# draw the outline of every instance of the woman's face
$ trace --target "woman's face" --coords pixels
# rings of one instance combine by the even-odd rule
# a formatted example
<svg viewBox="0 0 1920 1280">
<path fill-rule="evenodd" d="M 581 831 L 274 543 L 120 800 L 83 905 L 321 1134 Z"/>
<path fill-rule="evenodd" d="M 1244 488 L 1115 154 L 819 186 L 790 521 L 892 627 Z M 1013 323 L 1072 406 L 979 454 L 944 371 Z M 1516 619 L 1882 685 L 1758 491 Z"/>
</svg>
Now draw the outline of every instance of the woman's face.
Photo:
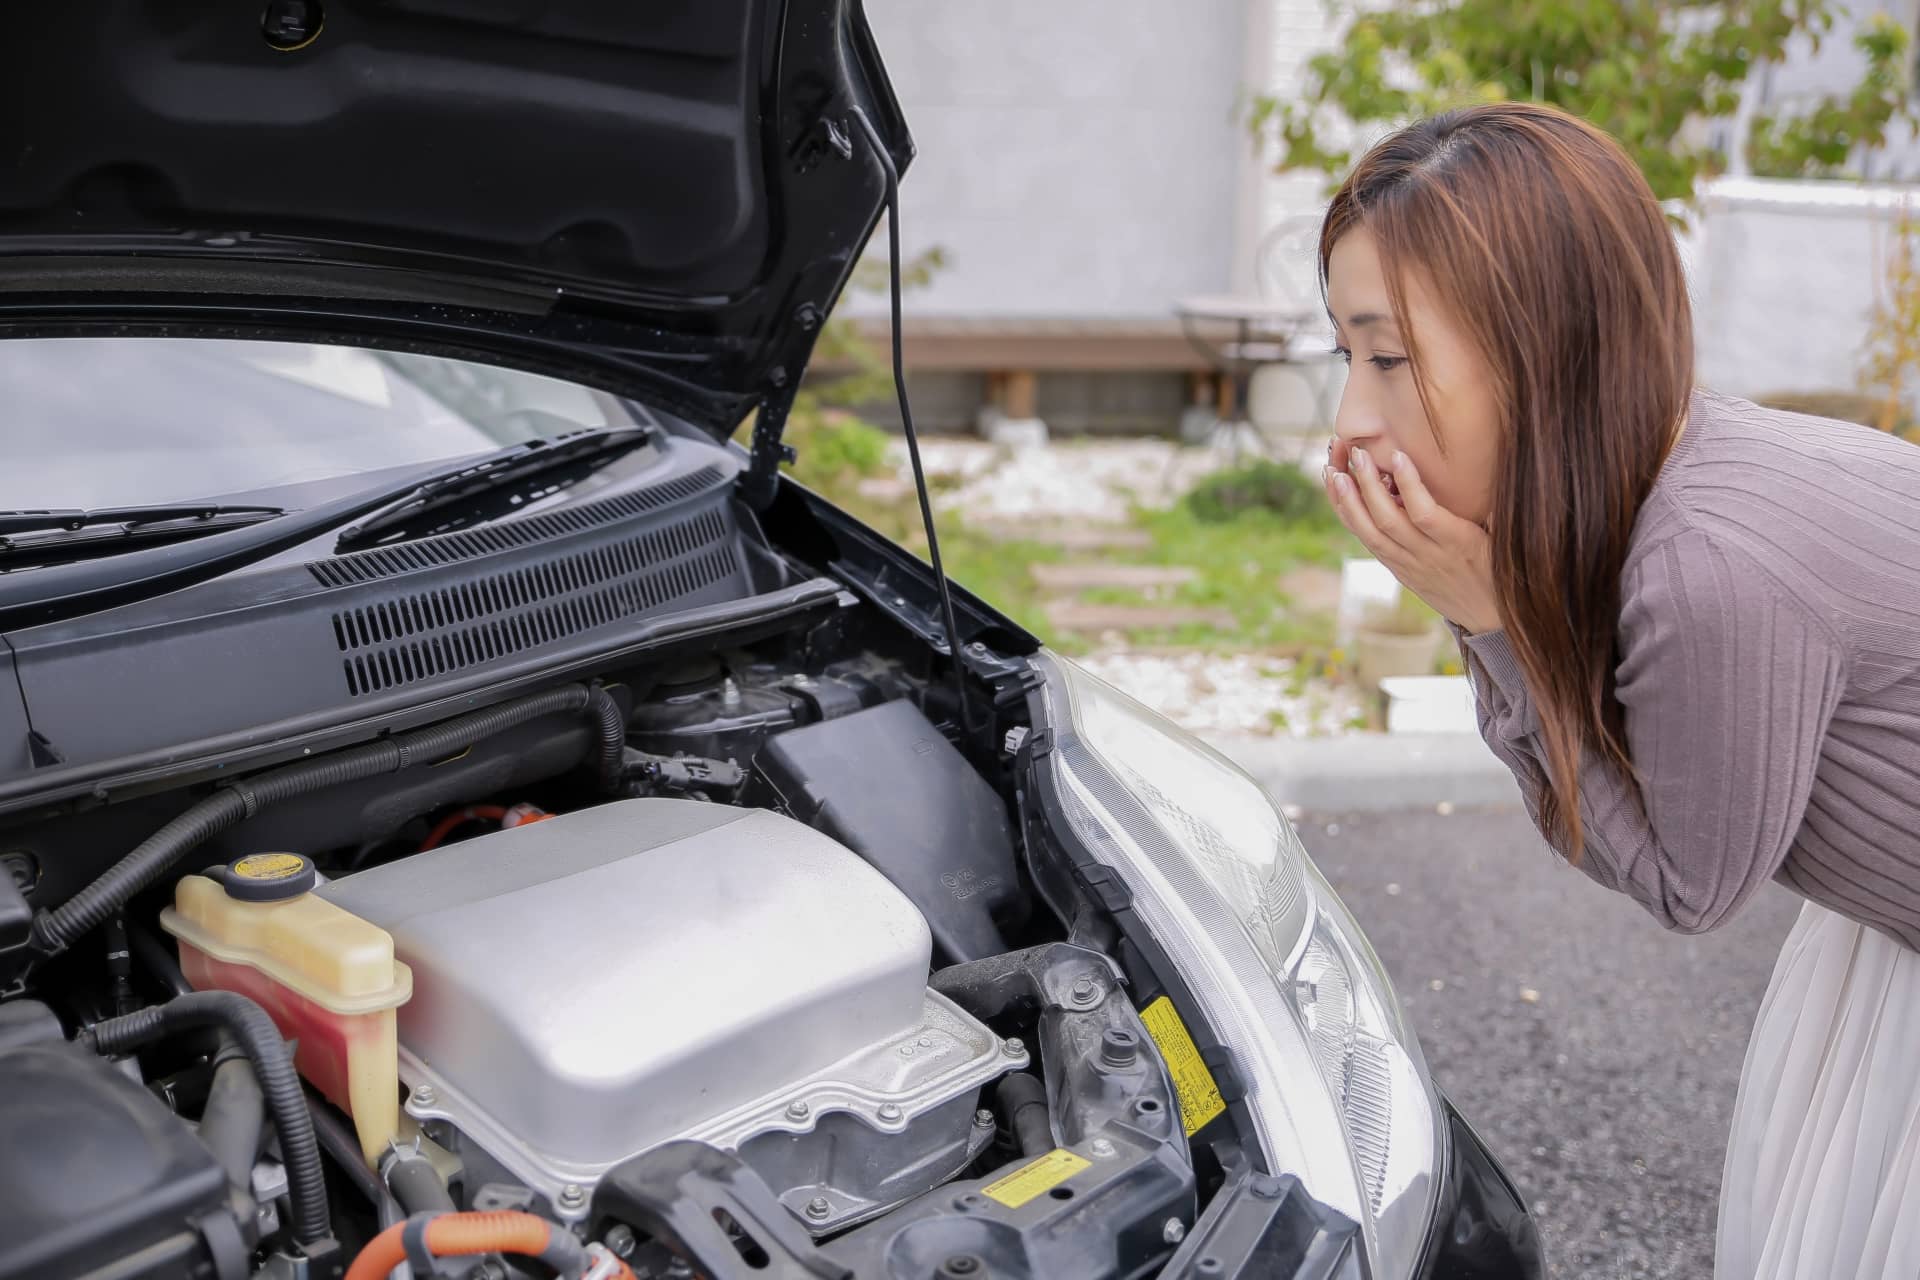
<svg viewBox="0 0 1920 1280">
<path fill-rule="evenodd" d="M 1386 472 L 1395 451 L 1406 453 L 1436 501 L 1456 515 L 1484 526 L 1490 514 L 1499 426 L 1495 381 L 1466 334 L 1439 306 L 1417 272 L 1408 275 L 1405 292 L 1406 320 L 1417 334 L 1428 401 L 1424 404 L 1407 356 L 1407 342 L 1394 317 L 1375 237 L 1363 227 L 1354 227 L 1333 246 L 1328 267 L 1328 303 L 1337 343 L 1352 366 L 1335 420 L 1334 464 L 1346 467 L 1352 450 L 1362 450 L 1375 470 Z"/>
</svg>

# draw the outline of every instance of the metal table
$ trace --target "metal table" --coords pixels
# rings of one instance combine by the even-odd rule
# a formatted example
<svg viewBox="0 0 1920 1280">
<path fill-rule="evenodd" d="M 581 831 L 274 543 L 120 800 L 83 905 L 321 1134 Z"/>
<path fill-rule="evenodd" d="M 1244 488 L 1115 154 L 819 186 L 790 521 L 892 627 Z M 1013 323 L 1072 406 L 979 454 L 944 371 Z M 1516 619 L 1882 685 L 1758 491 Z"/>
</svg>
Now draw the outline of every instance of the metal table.
<svg viewBox="0 0 1920 1280">
<path fill-rule="evenodd" d="M 1250 383 L 1255 369 L 1268 364 L 1299 366 L 1296 343 L 1323 319 L 1318 312 L 1302 309 L 1295 303 L 1250 294 L 1198 295 L 1178 301 L 1174 308 L 1187 338 L 1230 383 L 1231 397 L 1225 413 L 1216 416 L 1204 431 L 1204 443 L 1216 444 L 1224 435 L 1237 455 L 1243 434 L 1250 432 L 1265 447 L 1268 443 L 1249 416 Z M 1324 417 L 1323 394 L 1308 380 L 1319 416 Z M 1232 336 L 1219 334 L 1224 327 Z"/>
</svg>

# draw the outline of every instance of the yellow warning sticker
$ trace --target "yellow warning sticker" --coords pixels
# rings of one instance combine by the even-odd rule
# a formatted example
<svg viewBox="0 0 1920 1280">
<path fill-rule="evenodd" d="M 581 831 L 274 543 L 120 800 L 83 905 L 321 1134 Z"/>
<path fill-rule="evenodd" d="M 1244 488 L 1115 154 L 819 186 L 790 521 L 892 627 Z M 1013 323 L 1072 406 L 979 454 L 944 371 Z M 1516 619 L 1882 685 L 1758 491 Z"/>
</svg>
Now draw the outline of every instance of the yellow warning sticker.
<svg viewBox="0 0 1920 1280">
<path fill-rule="evenodd" d="M 283 879 L 299 874 L 307 865 L 305 859 L 297 855 L 288 853 L 251 854 L 233 864 L 234 873 L 244 879 L 257 880 L 274 880 Z"/>
<path fill-rule="evenodd" d="M 1194 1042 L 1168 997 L 1162 995 L 1141 1012 L 1142 1020 L 1168 1066 L 1174 1084 L 1186 1134 L 1190 1137 L 1226 1110 L 1226 1104 L 1209 1069 L 1203 1061 Z"/>
<path fill-rule="evenodd" d="M 1039 1196 L 1052 1190 L 1080 1171 L 1090 1167 L 1090 1161 L 1064 1149 L 1056 1149 L 984 1187 L 983 1194 L 1010 1209 L 1017 1209 Z"/>
</svg>

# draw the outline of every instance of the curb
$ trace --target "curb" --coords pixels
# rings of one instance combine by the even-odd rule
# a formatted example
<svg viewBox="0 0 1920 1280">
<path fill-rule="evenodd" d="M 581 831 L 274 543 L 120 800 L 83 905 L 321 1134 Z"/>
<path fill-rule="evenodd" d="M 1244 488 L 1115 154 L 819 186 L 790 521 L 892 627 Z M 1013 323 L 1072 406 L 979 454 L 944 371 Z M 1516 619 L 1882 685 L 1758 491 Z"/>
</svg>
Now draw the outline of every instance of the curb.
<svg viewBox="0 0 1920 1280">
<path fill-rule="evenodd" d="M 1457 808 L 1524 809 L 1518 782 L 1476 733 L 1392 734 L 1358 733 L 1326 738 L 1271 738 L 1235 735 L 1206 735 L 1206 741 L 1245 769 L 1280 805 L 1315 814 L 1367 813 L 1432 809 L 1444 803 Z"/>
</svg>

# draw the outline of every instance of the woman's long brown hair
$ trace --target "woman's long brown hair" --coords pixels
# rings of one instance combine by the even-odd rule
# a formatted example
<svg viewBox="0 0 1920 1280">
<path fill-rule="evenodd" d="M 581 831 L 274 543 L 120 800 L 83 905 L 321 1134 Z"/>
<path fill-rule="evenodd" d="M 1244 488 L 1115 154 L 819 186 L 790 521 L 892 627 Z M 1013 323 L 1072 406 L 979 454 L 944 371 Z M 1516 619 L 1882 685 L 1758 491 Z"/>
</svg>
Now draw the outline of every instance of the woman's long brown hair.
<svg viewBox="0 0 1920 1280">
<path fill-rule="evenodd" d="M 1584 841 L 1577 778 L 1588 753 L 1635 776 L 1613 685 L 1621 574 L 1633 525 L 1685 413 L 1693 381 L 1692 326 L 1684 276 L 1668 221 L 1639 170 L 1610 137 L 1572 116 L 1539 105 L 1500 103 L 1451 111 L 1402 129 L 1369 150 L 1332 200 L 1318 246 L 1323 289 L 1332 247 L 1349 229 L 1363 225 L 1376 238 L 1401 334 L 1443 453 L 1447 424 L 1434 420 L 1404 302 L 1408 275 L 1413 272 L 1475 341 L 1499 393 L 1500 434 L 1490 520 L 1493 572 L 1503 621 L 1539 714 L 1549 776 L 1537 801 L 1543 827 L 1570 859 L 1578 860 Z"/>
</svg>

